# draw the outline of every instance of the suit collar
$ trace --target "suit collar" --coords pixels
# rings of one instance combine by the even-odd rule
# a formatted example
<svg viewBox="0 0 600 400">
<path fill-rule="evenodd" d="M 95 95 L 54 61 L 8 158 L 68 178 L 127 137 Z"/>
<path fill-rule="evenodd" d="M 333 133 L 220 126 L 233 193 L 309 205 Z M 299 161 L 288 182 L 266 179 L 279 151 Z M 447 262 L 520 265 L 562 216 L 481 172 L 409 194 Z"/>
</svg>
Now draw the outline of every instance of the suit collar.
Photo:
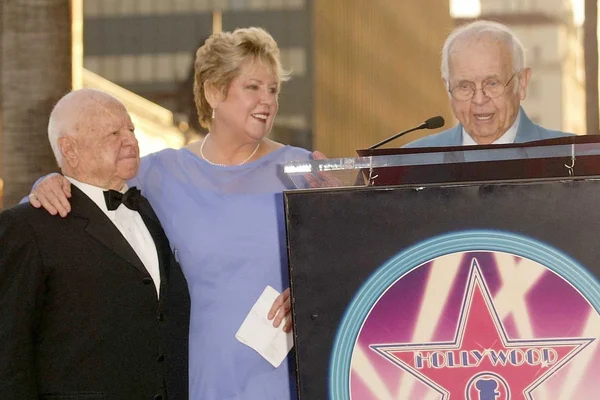
<svg viewBox="0 0 600 400">
<path fill-rule="evenodd" d="M 74 185 L 70 188 L 72 192 L 71 203 L 71 213 L 73 217 L 87 220 L 85 231 L 112 251 L 145 274 L 149 273 L 135 252 L 116 227 L 98 206 Z M 169 242 L 157 217 L 146 198 L 142 196 L 140 200 L 140 208 L 139 212 L 155 244 L 158 258 L 161 277 L 161 300 L 164 284 L 168 283 L 170 266 L 172 255 Z"/>
<path fill-rule="evenodd" d="M 106 204 L 103 193 L 105 189 L 83 182 L 79 181 L 74 178 L 65 175 L 65 178 L 71 182 L 72 186 L 76 187 L 82 192 L 99 207 L 101 211 L 107 215 L 109 215 L 109 210 L 107 209 Z M 110 211 L 110 212 L 114 213 L 114 211 Z"/>
<path fill-rule="evenodd" d="M 139 203 L 140 208 L 139 212 L 147 228 L 155 243 L 161 276 L 161 288 L 169 281 L 169 273 L 172 254 L 169 242 L 159 221 L 151 206 L 146 198 L 142 196 Z"/>
<path fill-rule="evenodd" d="M 449 137 L 451 143 L 447 144 L 449 145 L 453 145 L 458 146 L 462 145 L 462 136 L 463 126 L 460 122 L 459 124 L 452 128 L 450 128 Z"/>
<path fill-rule="evenodd" d="M 71 190 L 72 194 L 71 201 L 71 215 L 76 218 L 81 218 L 87 220 L 84 230 L 102 244 L 139 270 L 147 274 L 147 270 L 133 249 L 117 228 L 103 211 L 85 194 L 72 184 Z"/>
<path fill-rule="evenodd" d="M 521 107 L 521 114 L 519 128 L 515 139 L 515 143 L 520 143 L 527 142 L 544 139 L 540 131 L 539 126 L 532 122 Z"/>
</svg>

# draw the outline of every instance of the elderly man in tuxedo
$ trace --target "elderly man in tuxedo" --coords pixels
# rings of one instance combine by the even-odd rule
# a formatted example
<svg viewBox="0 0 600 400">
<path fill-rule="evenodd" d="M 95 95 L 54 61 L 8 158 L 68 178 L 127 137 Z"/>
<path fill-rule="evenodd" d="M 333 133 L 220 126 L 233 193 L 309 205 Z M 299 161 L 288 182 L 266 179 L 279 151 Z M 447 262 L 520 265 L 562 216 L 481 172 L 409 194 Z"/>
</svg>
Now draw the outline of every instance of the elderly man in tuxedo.
<svg viewBox="0 0 600 400">
<path fill-rule="evenodd" d="M 563 132 L 545 129 L 530 120 L 519 103 L 526 98 L 528 84 L 532 73 L 532 69 L 526 66 L 523 45 L 509 28 L 499 23 L 480 20 L 455 29 L 447 38 L 442 51 L 442 78 L 449 95 L 453 112 L 460 123 L 455 127 L 410 143 L 406 147 L 427 147 L 519 143 L 560 137 L 570 135 Z"/>
<path fill-rule="evenodd" d="M 64 219 L 25 203 L 0 213 L 0 400 L 175 400 L 188 398 L 187 364 L 189 313 L 189 298 L 186 281 L 170 249 L 169 243 L 153 210 L 136 188 L 126 188 L 126 181 L 136 175 L 139 165 L 139 152 L 132 122 L 123 104 L 108 94 L 95 90 L 85 89 L 69 93 L 57 103 L 51 114 L 48 129 L 50 142 L 63 174 L 72 184 L 71 213 Z"/>
</svg>

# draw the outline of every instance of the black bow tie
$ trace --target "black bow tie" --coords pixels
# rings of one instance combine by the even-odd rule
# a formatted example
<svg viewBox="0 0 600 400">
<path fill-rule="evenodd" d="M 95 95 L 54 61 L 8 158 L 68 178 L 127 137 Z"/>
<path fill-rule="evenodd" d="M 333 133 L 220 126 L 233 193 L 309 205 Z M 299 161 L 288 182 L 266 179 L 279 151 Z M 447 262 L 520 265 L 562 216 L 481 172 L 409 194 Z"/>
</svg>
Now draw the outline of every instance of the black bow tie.
<svg viewBox="0 0 600 400">
<path fill-rule="evenodd" d="M 117 191 L 113 190 L 103 191 L 106 203 L 107 209 L 110 211 L 116 210 L 121 204 L 125 205 L 128 208 L 135 211 L 139 210 L 139 201 L 141 196 L 141 192 L 135 187 L 131 187 L 124 193 Z"/>
</svg>

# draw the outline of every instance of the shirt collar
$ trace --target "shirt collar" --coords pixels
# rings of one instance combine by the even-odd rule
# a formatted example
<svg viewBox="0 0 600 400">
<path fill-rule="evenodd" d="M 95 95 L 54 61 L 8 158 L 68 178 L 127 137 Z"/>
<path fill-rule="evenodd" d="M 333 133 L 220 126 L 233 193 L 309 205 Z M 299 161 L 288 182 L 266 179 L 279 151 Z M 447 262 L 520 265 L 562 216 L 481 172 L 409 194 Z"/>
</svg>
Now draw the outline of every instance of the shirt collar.
<svg viewBox="0 0 600 400">
<path fill-rule="evenodd" d="M 514 122 L 510 128 L 500 137 L 491 144 L 510 144 L 515 142 L 521 116 L 521 111 L 520 109 Z M 473 139 L 466 131 L 463 126 L 462 133 L 462 145 L 478 145 Z"/>
<path fill-rule="evenodd" d="M 106 190 L 104 189 L 87 183 L 81 182 L 71 177 L 65 175 L 65 178 L 68 180 L 91 199 L 105 214 L 110 216 L 115 211 L 109 211 L 107 208 L 106 203 L 103 192 Z M 128 189 L 127 184 L 125 184 L 121 191 L 123 193 Z"/>
</svg>

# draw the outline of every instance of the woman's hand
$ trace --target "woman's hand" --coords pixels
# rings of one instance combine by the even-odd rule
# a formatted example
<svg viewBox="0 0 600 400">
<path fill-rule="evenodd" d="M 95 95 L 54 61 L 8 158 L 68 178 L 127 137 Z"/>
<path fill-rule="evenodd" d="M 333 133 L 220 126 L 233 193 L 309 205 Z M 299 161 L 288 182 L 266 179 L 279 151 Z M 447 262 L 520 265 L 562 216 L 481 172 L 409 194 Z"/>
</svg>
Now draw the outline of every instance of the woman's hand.
<svg viewBox="0 0 600 400">
<path fill-rule="evenodd" d="M 309 187 L 314 188 L 339 187 L 344 186 L 341 180 L 336 177 L 331 173 L 325 172 L 318 172 L 316 173 L 308 173 L 304 175 Z M 319 151 L 314 151 L 312 154 L 313 160 L 326 160 L 328 157 L 323 153 Z"/>
<path fill-rule="evenodd" d="M 312 155 L 314 160 L 323 160 L 328 158 L 325 154 L 319 151 L 313 151 Z"/>
<path fill-rule="evenodd" d="M 29 196 L 29 200 L 32 206 L 36 208 L 44 207 L 51 215 L 61 214 L 59 215 L 64 218 L 71 210 L 70 204 L 68 200 L 71 196 L 71 190 L 70 183 L 63 175 L 57 174 L 51 174 L 47 176 L 34 188 Z"/>
<path fill-rule="evenodd" d="M 292 325 L 292 320 L 290 315 L 291 309 L 290 289 L 288 288 L 276 298 L 267 316 L 269 320 L 273 320 L 273 326 L 278 328 L 285 317 L 285 324 L 282 330 L 287 333 L 291 331 Z"/>
</svg>

